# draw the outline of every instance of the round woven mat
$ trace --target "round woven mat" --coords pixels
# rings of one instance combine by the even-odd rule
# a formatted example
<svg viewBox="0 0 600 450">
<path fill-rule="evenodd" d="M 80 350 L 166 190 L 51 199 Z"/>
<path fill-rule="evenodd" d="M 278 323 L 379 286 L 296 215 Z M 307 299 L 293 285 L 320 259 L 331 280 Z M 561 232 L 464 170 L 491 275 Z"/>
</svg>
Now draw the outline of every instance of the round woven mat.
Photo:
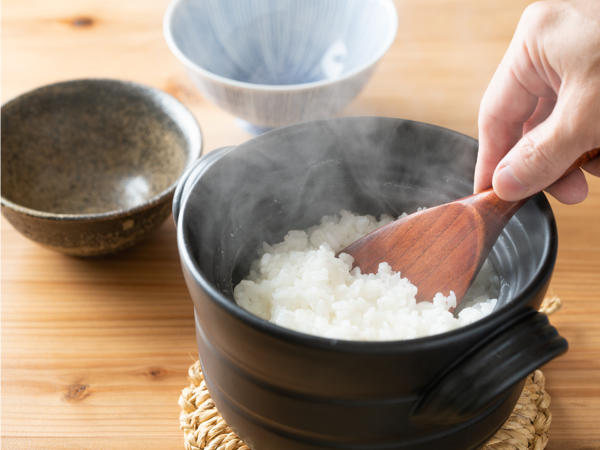
<svg viewBox="0 0 600 450">
<path fill-rule="evenodd" d="M 197 361 L 189 369 L 190 386 L 184 388 L 179 399 L 180 412 L 180 424 L 184 434 L 185 448 L 189 450 L 250 450 L 248 446 L 234 433 L 219 414 L 205 384 L 199 362 Z M 511 415 L 502 427 L 482 448 L 482 450 L 502 450 L 524 449 L 541 450 L 546 447 L 551 420 L 550 405 L 550 396 L 545 390 L 545 377 L 539 369 L 528 376 L 524 389 Z M 559 309 L 561 305 L 560 299 L 556 297 L 547 297 L 542 304 L 541 311 L 550 314 Z"/>
</svg>

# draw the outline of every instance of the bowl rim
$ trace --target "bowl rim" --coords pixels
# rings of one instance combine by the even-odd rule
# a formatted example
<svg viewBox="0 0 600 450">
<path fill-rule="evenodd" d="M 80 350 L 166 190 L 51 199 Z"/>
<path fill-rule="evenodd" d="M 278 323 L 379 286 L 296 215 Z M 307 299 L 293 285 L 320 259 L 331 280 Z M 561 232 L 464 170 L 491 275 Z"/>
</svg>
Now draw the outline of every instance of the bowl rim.
<svg viewBox="0 0 600 450">
<path fill-rule="evenodd" d="M 176 8 L 183 2 L 188 0 L 172 0 L 169 4 L 163 18 L 163 34 L 170 50 L 184 65 L 187 69 L 200 74 L 212 81 L 239 88 L 258 91 L 278 91 L 282 92 L 293 91 L 299 91 L 328 86 L 346 80 L 355 76 L 375 65 L 385 54 L 395 40 L 398 28 L 398 17 L 396 8 L 392 0 L 368 0 L 374 3 L 378 3 L 389 10 L 389 17 L 391 17 L 391 26 L 381 48 L 366 62 L 334 79 L 325 79 L 306 83 L 288 84 L 266 84 L 241 81 L 219 75 L 204 68 L 194 62 L 183 52 L 179 48 L 175 41 L 172 31 L 172 19 Z"/>
<path fill-rule="evenodd" d="M 512 300 L 483 318 L 464 326 L 445 332 L 427 336 L 402 340 L 380 340 L 363 341 L 319 336 L 287 328 L 258 317 L 238 305 L 233 298 L 226 297 L 206 278 L 195 262 L 188 248 L 184 223 L 186 219 L 186 205 L 193 187 L 188 190 L 188 195 L 182 198 L 177 226 L 177 244 L 183 271 L 187 271 L 206 293 L 212 302 L 246 325 L 260 332 L 289 343 L 325 350 L 332 350 L 345 353 L 375 353 L 382 354 L 414 351 L 416 346 L 421 350 L 435 348 L 453 341 L 479 337 L 482 329 L 502 324 L 511 316 L 525 307 L 528 300 L 539 289 L 547 286 L 555 264 L 558 248 L 558 234 L 555 220 L 550 204 L 543 192 L 534 195 L 528 202 L 535 202 L 541 211 L 542 220 L 548 224 L 548 234 L 539 266 L 528 284 L 520 291 L 516 293 Z M 261 145 L 262 141 L 287 132 L 291 129 L 300 130 L 320 122 L 348 121 L 368 118 L 372 120 L 374 116 L 354 116 L 312 121 L 281 127 L 249 140 L 239 145 L 227 147 L 244 153 L 249 145 Z M 382 117 L 376 117 L 383 120 L 401 121 L 419 126 L 438 130 L 475 141 L 472 137 L 451 129 L 428 123 L 406 119 Z M 198 177 L 193 180 L 195 186 L 202 177 Z"/>
<path fill-rule="evenodd" d="M 9 99 L 1 105 L 2 112 L 11 104 L 43 93 L 47 90 L 58 86 L 62 86 L 79 84 L 83 85 L 92 84 L 100 86 L 105 85 L 118 86 L 141 93 L 153 95 L 160 99 L 162 103 L 169 102 L 171 106 L 159 108 L 162 112 L 170 117 L 176 125 L 181 125 L 181 121 L 177 120 L 170 110 L 177 107 L 193 127 L 190 133 L 185 127 L 179 127 L 189 140 L 193 142 L 185 147 L 187 158 L 185 164 L 180 173 L 170 185 L 155 195 L 132 207 L 93 213 L 56 213 L 23 206 L 5 197 L 3 192 L 0 196 L 1 207 L 6 207 L 18 213 L 42 219 L 65 221 L 90 221 L 119 218 L 142 211 L 161 203 L 173 193 L 181 177 L 185 172 L 203 153 L 204 141 L 202 131 L 198 122 L 190 110 L 181 102 L 173 96 L 157 88 L 132 81 L 112 78 L 78 78 L 60 81 L 37 87 L 17 95 Z"/>
</svg>

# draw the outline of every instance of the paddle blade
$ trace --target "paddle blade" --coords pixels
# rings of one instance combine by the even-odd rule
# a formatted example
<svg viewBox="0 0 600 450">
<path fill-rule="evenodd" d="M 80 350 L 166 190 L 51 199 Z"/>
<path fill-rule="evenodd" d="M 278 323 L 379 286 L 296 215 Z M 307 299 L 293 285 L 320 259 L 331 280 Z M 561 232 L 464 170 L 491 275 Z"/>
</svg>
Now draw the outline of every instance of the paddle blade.
<svg viewBox="0 0 600 450">
<path fill-rule="evenodd" d="M 391 267 L 418 287 L 417 300 L 431 300 L 438 291 L 447 296 L 453 290 L 458 300 L 462 298 L 482 264 L 481 255 L 484 250 L 484 238 L 480 216 L 471 208 L 460 203 L 450 203 L 406 216 L 378 229 L 352 244 L 341 252 L 354 256 L 354 265 L 360 268 L 362 273 L 376 273 L 380 263 L 387 262 Z"/>
</svg>

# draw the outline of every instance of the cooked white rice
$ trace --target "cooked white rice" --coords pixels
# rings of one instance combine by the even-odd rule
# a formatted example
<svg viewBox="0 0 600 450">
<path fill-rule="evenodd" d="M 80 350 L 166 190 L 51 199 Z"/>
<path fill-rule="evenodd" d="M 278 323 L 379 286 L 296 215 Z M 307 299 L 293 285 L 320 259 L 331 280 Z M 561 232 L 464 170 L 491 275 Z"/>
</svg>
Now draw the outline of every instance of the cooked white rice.
<svg viewBox="0 0 600 450">
<path fill-rule="evenodd" d="M 343 210 L 338 216 L 325 216 L 320 224 L 305 231 L 293 230 L 286 235 L 283 242 L 273 245 L 263 244 L 263 255 L 252 263 L 249 276 L 234 288 L 234 298 L 239 305 L 260 317 L 284 327 L 315 335 L 340 339 L 363 340 L 394 340 L 409 339 L 441 333 L 469 324 L 491 313 L 497 300 L 489 297 L 496 283 L 495 276 L 490 266 L 485 264 L 456 315 L 449 311 L 456 306 L 456 299 L 453 292 L 447 297 L 438 292 L 431 301 L 415 302 L 417 288 L 399 273 L 393 272 L 387 263 L 382 263 L 377 274 L 362 274 L 358 268 L 352 269 L 353 258 L 345 253 L 336 258 L 336 253 L 360 237 L 380 226 L 391 221 L 392 217 L 384 216 L 378 221 L 373 216 L 361 216 Z"/>
</svg>

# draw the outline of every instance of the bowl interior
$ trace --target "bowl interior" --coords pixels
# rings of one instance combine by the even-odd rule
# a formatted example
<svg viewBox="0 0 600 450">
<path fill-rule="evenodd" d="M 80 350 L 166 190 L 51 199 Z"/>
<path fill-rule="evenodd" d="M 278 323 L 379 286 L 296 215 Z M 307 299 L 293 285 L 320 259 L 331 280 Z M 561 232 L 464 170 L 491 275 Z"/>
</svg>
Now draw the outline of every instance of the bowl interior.
<svg viewBox="0 0 600 450">
<path fill-rule="evenodd" d="M 336 78 L 376 61 L 391 43 L 395 34 L 396 14 L 393 5 L 387 0 L 298 0 L 255 0 L 240 2 L 236 0 L 176 0 L 166 22 L 166 31 L 176 48 L 195 66 L 222 77 L 243 82 L 267 85 L 286 85 L 307 83 Z"/>
<path fill-rule="evenodd" d="M 472 138 L 430 125 L 396 119 L 372 118 L 346 118 L 302 124 L 274 131 L 233 149 L 218 160 L 199 178 L 189 194 L 182 213 L 184 243 L 198 272 L 231 302 L 234 285 L 245 276 L 263 241 L 277 243 L 290 229 L 303 229 L 317 223 L 323 215 L 338 213 L 341 208 L 364 214 L 399 214 L 453 200 L 471 193 L 477 143 Z M 510 221 L 492 251 L 491 261 L 500 279 L 499 309 L 535 283 L 540 271 L 550 272 L 554 230 L 554 220 L 546 199 L 540 194 L 528 202 Z"/>
<path fill-rule="evenodd" d="M 4 105 L 2 109 L 2 196 L 15 204 L 38 211 L 59 214 L 87 214 L 117 211 L 141 205 L 168 189 L 177 181 L 188 161 L 197 156 L 193 154 L 194 140 L 198 139 L 191 130 L 196 129 L 187 110 L 169 96 L 153 89 L 130 83 L 107 80 L 82 80 L 52 85 L 32 91 Z"/>
</svg>

